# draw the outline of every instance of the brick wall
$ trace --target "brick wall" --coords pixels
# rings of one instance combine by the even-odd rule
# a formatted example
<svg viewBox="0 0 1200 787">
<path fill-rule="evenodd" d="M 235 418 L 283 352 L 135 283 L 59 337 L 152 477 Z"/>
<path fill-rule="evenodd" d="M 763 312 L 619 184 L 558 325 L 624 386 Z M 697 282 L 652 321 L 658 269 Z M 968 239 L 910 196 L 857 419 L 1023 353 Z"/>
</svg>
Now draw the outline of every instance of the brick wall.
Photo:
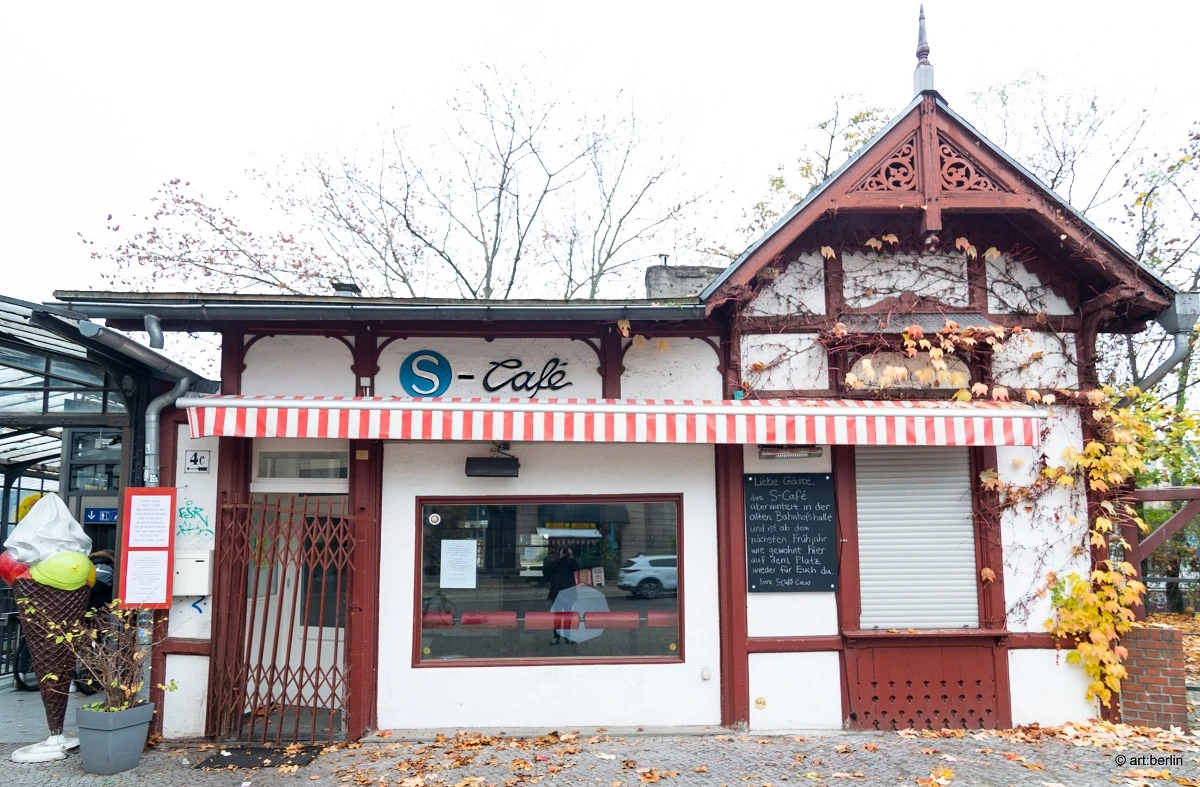
<svg viewBox="0 0 1200 787">
<path fill-rule="evenodd" d="M 1185 664 L 1181 630 L 1172 628 L 1149 626 L 1132 629 L 1120 642 L 1129 652 L 1125 664 L 1129 676 L 1122 683 L 1120 699 L 1121 719 L 1125 724 L 1161 728 L 1178 727 L 1187 732 L 1188 727 Z"/>
</svg>

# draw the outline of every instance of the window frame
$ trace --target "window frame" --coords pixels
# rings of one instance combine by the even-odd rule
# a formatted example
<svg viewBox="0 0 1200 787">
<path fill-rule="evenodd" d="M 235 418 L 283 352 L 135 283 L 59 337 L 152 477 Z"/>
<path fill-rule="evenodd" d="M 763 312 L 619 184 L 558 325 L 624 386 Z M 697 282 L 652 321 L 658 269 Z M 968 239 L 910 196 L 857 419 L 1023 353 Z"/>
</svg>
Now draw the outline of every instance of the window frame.
<svg viewBox="0 0 1200 787">
<path fill-rule="evenodd" d="M 336 440 L 316 438 L 254 438 L 252 448 L 251 477 L 249 488 L 250 493 L 280 494 L 345 495 L 350 493 L 350 478 L 264 478 L 259 475 L 260 456 L 264 453 L 283 452 L 300 452 L 327 453 L 344 451 L 349 457 L 350 451 L 349 440 Z"/>
<path fill-rule="evenodd" d="M 617 665 L 676 665 L 686 663 L 685 602 L 685 526 L 683 493 L 635 493 L 626 495 L 615 494 L 593 495 L 531 495 L 462 496 L 446 495 L 415 496 L 414 534 L 411 667 L 415 669 L 435 669 L 469 667 L 503 667 Z M 676 523 L 678 648 L 673 656 L 582 657 L 549 658 L 537 657 L 470 659 L 422 660 L 423 540 L 423 508 L 428 505 L 527 505 L 550 504 L 601 504 L 606 503 L 675 503 L 677 515 Z"/>
</svg>

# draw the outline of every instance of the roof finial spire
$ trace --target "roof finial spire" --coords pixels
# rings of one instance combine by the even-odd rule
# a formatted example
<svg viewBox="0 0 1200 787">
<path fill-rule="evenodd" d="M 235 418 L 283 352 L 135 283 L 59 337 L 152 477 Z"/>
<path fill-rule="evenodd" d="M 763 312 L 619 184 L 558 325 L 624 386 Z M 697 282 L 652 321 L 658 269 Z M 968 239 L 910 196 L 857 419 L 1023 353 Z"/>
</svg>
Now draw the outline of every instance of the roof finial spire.
<svg viewBox="0 0 1200 787">
<path fill-rule="evenodd" d="M 925 17 L 923 5 L 921 4 L 919 18 L 918 46 L 916 52 L 918 63 L 913 77 L 914 93 L 918 94 L 929 91 L 934 91 L 934 69 L 928 58 L 930 50 L 927 38 Z"/>
</svg>

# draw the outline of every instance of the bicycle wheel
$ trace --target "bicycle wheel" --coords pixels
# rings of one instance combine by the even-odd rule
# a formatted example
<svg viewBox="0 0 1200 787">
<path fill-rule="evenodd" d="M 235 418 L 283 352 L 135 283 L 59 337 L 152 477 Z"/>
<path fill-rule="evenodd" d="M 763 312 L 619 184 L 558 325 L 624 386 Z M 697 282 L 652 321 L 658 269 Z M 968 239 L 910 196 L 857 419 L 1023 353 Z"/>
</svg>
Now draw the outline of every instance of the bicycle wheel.
<svg viewBox="0 0 1200 787">
<path fill-rule="evenodd" d="M 38 684 L 37 677 L 33 670 L 31 656 L 27 645 L 23 639 L 17 652 L 14 667 L 14 689 L 20 691 L 38 691 Z"/>
</svg>

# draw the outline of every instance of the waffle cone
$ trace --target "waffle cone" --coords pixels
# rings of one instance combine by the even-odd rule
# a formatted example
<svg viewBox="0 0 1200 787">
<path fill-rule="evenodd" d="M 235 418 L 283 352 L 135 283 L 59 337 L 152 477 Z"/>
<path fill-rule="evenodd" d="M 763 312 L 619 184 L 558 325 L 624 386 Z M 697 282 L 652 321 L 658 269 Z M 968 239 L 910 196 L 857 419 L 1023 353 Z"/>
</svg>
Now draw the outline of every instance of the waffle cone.
<svg viewBox="0 0 1200 787">
<path fill-rule="evenodd" d="M 75 659 L 65 643 L 56 644 L 49 634 L 45 620 L 73 627 L 86 610 L 91 589 L 86 586 L 73 591 L 65 591 L 42 585 L 30 579 L 18 579 L 13 584 L 14 597 L 28 599 L 38 613 L 28 616 L 19 608 L 24 635 L 30 651 L 33 669 L 39 679 L 39 689 L 45 710 L 50 734 L 57 735 L 62 733 L 69 696 L 68 689 L 76 667 Z M 55 679 L 42 679 L 46 674 L 54 674 Z"/>
</svg>

